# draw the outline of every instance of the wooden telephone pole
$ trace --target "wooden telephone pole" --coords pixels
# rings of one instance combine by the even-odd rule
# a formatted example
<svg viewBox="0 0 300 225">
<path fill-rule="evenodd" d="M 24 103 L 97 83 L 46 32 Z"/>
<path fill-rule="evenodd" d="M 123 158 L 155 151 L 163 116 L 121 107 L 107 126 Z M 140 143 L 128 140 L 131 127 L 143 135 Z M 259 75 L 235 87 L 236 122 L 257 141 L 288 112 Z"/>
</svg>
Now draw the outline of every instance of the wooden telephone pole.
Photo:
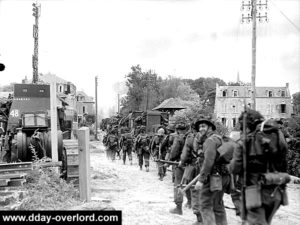
<svg viewBox="0 0 300 225">
<path fill-rule="evenodd" d="M 251 78 L 251 87 L 252 91 L 251 98 L 251 108 L 255 110 L 256 110 L 256 84 L 255 86 L 256 80 L 256 19 L 259 19 L 259 22 L 262 22 L 264 19 L 267 23 L 268 20 L 267 15 L 267 11 L 263 16 L 262 13 L 257 11 L 257 7 L 260 10 L 264 9 L 267 10 L 267 0 L 265 0 L 265 3 L 262 3 L 262 0 L 259 0 L 258 4 L 256 0 L 247 1 L 247 3 L 243 0 L 241 9 L 242 11 L 246 9 L 248 11 L 252 10 L 251 11 L 251 15 L 249 12 L 246 16 L 242 13 L 242 23 L 246 22 L 249 23 L 252 21 L 252 57 Z"/>
<path fill-rule="evenodd" d="M 98 93 L 97 95 L 98 91 L 97 93 L 98 89 L 97 91 L 98 87 L 98 76 L 96 76 L 95 79 L 95 109 L 96 113 L 95 118 L 95 140 L 98 140 L 98 135 L 97 137 L 98 131 L 98 103 L 97 105 L 98 101 L 98 97 L 97 99 Z"/>
<path fill-rule="evenodd" d="M 35 24 L 33 25 L 33 29 L 34 47 L 34 53 L 32 57 L 33 76 L 32 84 L 33 83 L 37 83 L 38 81 L 38 47 L 39 29 L 39 20 L 41 9 L 41 8 L 40 4 L 34 3 L 32 4 L 33 8 L 33 14 L 32 14 L 35 18 Z"/>
</svg>

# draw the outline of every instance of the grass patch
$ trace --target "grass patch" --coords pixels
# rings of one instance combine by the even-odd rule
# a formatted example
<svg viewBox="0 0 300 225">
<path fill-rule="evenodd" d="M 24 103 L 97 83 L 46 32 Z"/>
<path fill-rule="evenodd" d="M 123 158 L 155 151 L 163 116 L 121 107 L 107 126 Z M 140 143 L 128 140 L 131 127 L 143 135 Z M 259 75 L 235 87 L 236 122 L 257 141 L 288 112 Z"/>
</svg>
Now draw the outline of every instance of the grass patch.
<svg viewBox="0 0 300 225">
<path fill-rule="evenodd" d="M 19 210 L 65 210 L 69 208 L 82 203 L 79 198 L 79 190 L 75 187 L 73 183 L 68 183 L 64 180 L 60 178 L 58 173 L 54 169 L 48 168 L 39 170 L 35 170 L 27 176 L 27 182 L 24 188 L 27 194 L 26 194 L 19 207 Z"/>
</svg>

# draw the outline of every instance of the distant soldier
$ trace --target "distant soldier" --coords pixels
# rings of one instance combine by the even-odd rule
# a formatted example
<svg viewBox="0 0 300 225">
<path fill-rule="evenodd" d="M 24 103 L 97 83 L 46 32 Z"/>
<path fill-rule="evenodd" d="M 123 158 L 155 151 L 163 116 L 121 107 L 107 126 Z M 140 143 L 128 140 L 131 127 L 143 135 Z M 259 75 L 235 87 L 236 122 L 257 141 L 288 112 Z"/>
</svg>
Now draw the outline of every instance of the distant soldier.
<svg viewBox="0 0 300 225">
<path fill-rule="evenodd" d="M 239 122 L 242 129 L 245 122 L 246 127 L 239 142 L 237 147 L 234 152 L 233 158 L 229 166 L 230 172 L 238 175 L 242 178 L 243 184 L 242 219 L 245 219 L 251 225 L 257 224 L 262 225 L 266 225 L 270 224 L 273 217 L 281 205 L 287 205 L 287 199 L 286 184 L 291 180 L 287 172 L 287 161 L 286 157 L 288 148 L 283 134 L 277 126 L 264 120 L 263 116 L 256 110 L 248 109 L 240 115 Z"/>
<path fill-rule="evenodd" d="M 105 148 L 106 156 L 108 160 L 110 157 L 110 152 L 109 152 L 107 144 L 108 144 L 107 140 L 108 134 L 106 131 L 103 136 L 103 138 L 102 142 Z"/>
<path fill-rule="evenodd" d="M 150 141 L 148 136 L 145 132 L 145 126 L 141 126 L 139 132 L 140 132 L 137 137 L 136 140 L 136 152 L 138 156 L 140 170 L 142 170 L 143 165 L 143 161 L 145 161 L 146 172 L 149 172 L 149 166 L 150 152 L 149 145 Z"/>
<path fill-rule="evenodd" d="M 105 145 L 107 146 L 108 155 L 110 159 L 114 161 L 115 159 L 116 154 L 118 151 L 118 140 L 119 142 L 116 130 L 112 129 L 114 130 L 111 130 L 110 134 L 107 135 L 109 136 L 107 136 Z"/>
<path fill-rule="evenodd" d="M 171 147 L 175 138 L 177 134 L 177 132 L 175 126 L 176 125 L 169 125 L 166 127 L 167 133 L 163 144 L 166 144 L 167 146 L 167 153 L 165 158 L 167 159 L 165 160 L 169 160 L 170 156 Z"/>
<path fill-rule="evenodd" d="M 122 134 L 120 140 L 120 148 L 122 149 L 123 157 L 122 155 L 123 161 L 124 166 L 126 162 L 126 155 L 128 155 L 128 158 L 130 162 L 130 165 L 132 165 L 132 153 L 133 139 L 131 133 L 130 134 L 129 129 L 125 129 L 124 132 L 126 132 Z"/>
<path fill-rule="evenodd" d="M 171 147 L 170 156 L 169 160 L 172 161 L 179 162 L 180 160 L 180 156 L 182 152 L 187 134 L 187 126 L 186 122 L 180 121 L 181 122 L 177 122 L 175 127 L 178 133 L 178 134 L 175 138 Z M 174 184 L 174 201 L 176 205 L 176 207 L 175 208 L 170 210 L 170 213 L 182 215 L 182 210 L 183 196 L 181 192 L 179 192 L 178 187 L 179 185 L 183 185 L 184 181 L 183 176 L 185 168 L 180 165 L 175 167 L 174 172 L 175 177 Z M 187 196 L 189 204 L 191 202 L 191 198 L 190 193 Z"/>
<path fill-rule="evenodd" d="M 162 145 L 165 138 L 165 131 L 163 128 L 159 128 L 157 132 L 157 135 L 153 137 L 153 140 L 150 149 L 151 149 L 151 153 L 155 160 L 156 159 L 165 160 L 165 157 L 167 153 L 167 148 L 166 144 L 165 146 Z M 157 162 L 158 169 L 158 173 L 159 179 L 160 180 L 162 181 L 164 176 L 165 176 L 166 170 L 163 163 L 159 162 Z"/>
<path fill-rule="evenodd" d="M 178 134 L 176 129 L 175 126 L 176 125 L 168 125 L 166 128 L 168 132 L 167 135 L 167 136 L 163 142 L 164 144 L 166 141 L 167 149 L 167 153 L 165 159 L 168 161 L 170 161 L 170 155 L 171 147 L 173 144 L 174 140 Z M 175 180 L 175 169 L 176 165 L 172 165 L 172 180 L 173 184 Z M 166 163 L 164 166 L 165 168 L 169 167 L 169 164 Z"/>
</svg>

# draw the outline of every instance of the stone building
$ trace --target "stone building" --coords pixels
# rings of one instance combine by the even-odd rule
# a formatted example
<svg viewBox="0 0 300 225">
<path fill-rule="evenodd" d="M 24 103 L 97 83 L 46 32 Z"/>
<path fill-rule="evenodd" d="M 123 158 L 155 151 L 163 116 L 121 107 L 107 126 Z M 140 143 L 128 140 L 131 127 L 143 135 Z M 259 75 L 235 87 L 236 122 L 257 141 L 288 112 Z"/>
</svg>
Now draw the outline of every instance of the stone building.
<svg viewBox="0 0 300 225">
<path fill-rule="evenodd" d="M 220 86 L 216 83 L 216 94 L 215 107 L 214 112 L 218 120 L 230 129 L 234 128 L 238 122 L 238 118 L 243 110 L 244 108 L 244 100 L 247 106 L 251 107 L 251 86 Z M 286 118 L 290 117 L 293 111 L 290 92 L 289 89 L 289 85 L 288 83 L 283 87 L 256 87 L 256 110 L 260 112 L 266 119 L 273 118 Z"/>
<path fill-rule="evenodd" d="M 76 94 L 77 105 L 76 107 L 78 115 L 78 123 L 79 123 L 83 122 L 84 116 L 85 115 L 95 115 L 95 105 L 94 107 L 95 101 L 94 103 L 93 97 L 88 96 L 87 94 L 82 91 L 78 91 Z"/>
</svg>

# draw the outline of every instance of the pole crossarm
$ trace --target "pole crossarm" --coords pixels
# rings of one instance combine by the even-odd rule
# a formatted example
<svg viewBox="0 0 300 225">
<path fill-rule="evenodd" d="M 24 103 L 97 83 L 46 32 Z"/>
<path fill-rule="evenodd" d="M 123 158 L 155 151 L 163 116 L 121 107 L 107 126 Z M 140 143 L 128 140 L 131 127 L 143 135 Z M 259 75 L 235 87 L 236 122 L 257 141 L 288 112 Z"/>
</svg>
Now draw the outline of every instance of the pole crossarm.
<svg viewBox="0 0 300 225">
<path fill-rule="evenodd" d="M 267 23 L 268 21 L 267 12 L 263 13 L 259 12 L 259 10 L 267 10 L 268 8 L 267 4 L 268 0 L 263 1 L 261 0 L 246 0 L 246 4 L 244 0 L 242 2 L 241 11 L 245 10 L 250 11 L 250 13 L 248 12 L 246 16 L 243 13 L 242 16 L 241 22 L 243 23 L 245 22 L 250 23 L 251 20 L 252 22 L 252 51 L 251 82 L 251 105 L 250 105 L 253 110 L 256 110 L 256 83 L 255 85 L 256 79 L 256 35 L 257 31 L 256 30 L 256 22 L 257 18 L 262 23 L 264 19 Z"/>
</svg>

